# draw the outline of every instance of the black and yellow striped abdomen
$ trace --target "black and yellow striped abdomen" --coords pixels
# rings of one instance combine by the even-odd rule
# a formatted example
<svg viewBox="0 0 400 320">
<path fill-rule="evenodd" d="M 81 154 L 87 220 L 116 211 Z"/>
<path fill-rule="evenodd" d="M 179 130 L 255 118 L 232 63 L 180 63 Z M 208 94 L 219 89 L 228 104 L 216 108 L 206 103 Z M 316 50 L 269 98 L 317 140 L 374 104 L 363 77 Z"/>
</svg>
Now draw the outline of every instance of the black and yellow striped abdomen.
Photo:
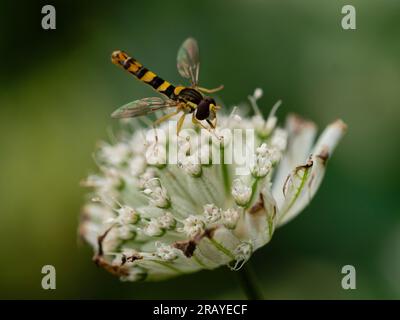
<svg viewBox="0 0 400 320">
<path fill-rule="evenodd" d="M 172 99 L 176 98 L 180 87 L 176 87 L 159 77 L 153 72 L 144 67 L 142 64 L 133 58 L 128 56 L 125 52 L 121 51 L 114 51 L 112 54 L 112 62 L 117 65 L 123 68 L 135 76 L 140 80 L 154 88 L 157 91 L 163 94 Z"/>
</svg>

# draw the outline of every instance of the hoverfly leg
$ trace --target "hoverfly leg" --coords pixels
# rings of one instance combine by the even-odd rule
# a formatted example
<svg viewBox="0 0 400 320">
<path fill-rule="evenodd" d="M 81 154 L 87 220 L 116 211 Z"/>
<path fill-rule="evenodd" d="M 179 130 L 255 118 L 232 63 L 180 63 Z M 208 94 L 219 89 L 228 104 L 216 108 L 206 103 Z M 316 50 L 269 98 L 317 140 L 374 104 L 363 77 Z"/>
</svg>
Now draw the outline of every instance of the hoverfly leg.
<svg viewBox="0 0 400 320">
<path fill-rule="evenodd" d="M 195 117 L 195 113 L 193 113 L 192 116 L 192 123 L 196 125 L 198 125 L 204 129 L 210 132 L 211 134 L 211 132 L 210 128 L 208 128 L 201 123 L 201 121 L 200 121 Z"/>
<path fill-rule="evenodd" d="M 211 120 L 213 128 L 216 128 L 217 126 L 217 118 L 216 116 L 212 122 Z"/>
<path fill-rule="evenodd" d="M 200 121 L 196 118 L 194 114 L 193 114 L 192 118 L 192 122 L 196 125 L 198 125 L 202 127 L 202 128 L 206 130 L 211 134 L 215 136 L 218 140 L 221 140 L 221 137 L 217 135 L 215 131 L 215 127 L 209 122 L 211 120 L 205 120 L 209 123 L 210 127 L 207 127 L 200 122 L 202 121 Z"/>
<path fill-rule="evenodd" d="M 203 93 L 214 93 L 220 91 L 224 88 L 224 85 L 220 85 L 219 87 L 211 89 L 209 89 L 201 87 L 197 87 L 195 88 Z"/>
<path fill-rule="evenodd" d="M 215 125 L 214 124 L 211 120 L 207 119 L 206 120 L 207 122 L 212 129 L 215 129 Z"/>
<path fill-rule="evenodd" d="M 182 128 L 186 115 L 186 113 L 183 113 L 181 117 L 179 119 L 177 125 L 177 136 L 179 136 L 179 134 Z"/>
<path fill-rule="evenodd" d="M 163 122 L 168 120 L 170 118 L 176 115 L 181 111 L 179 109 L 175 111 L 164 115 L 153 122 L 153 126 L 156 142 L 157 144 L 158 142 L 158 137 L 156 129 L 156 125 L 157 126 Z"/>
<path fill-rule="evenodd" d="M 215 131 L 216 127 L 217 120 L 216 122 L 217 117 L 216 119 L 215 117 L 215 121 L 214 124 L 211 120 L 207 119 L 206 120 L 210 127 L 209 131 L 219 140 L 222 140 L 222 136 L 218 136 Z"/>
<path fill-rule="evenodd" d="M 153 126 L 157 126 L 161 123 L 178 114 L 181 110 L 179 109 L 171 113 L 166 114 L 163 116 L 154 121 Z"/>
</svg>

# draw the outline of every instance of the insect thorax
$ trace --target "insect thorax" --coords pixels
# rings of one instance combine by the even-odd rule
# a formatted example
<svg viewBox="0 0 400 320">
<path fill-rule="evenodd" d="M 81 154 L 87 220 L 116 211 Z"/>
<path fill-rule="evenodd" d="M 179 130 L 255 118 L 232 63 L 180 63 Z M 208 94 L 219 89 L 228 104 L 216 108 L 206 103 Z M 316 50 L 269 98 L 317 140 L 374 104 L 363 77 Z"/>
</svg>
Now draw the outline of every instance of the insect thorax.
<svg viewBox="0 0 400 320">
<path fill-rule="evenodd" d="M 196 90 L 192 88 L 186 88 L 182 90 L 177 97 L 179 101 L 180 100 L 186 102 L 191 102 L 196 105 L 198 105 L 201 101 L 203 98 L 202 94 Z"/>
</svg>

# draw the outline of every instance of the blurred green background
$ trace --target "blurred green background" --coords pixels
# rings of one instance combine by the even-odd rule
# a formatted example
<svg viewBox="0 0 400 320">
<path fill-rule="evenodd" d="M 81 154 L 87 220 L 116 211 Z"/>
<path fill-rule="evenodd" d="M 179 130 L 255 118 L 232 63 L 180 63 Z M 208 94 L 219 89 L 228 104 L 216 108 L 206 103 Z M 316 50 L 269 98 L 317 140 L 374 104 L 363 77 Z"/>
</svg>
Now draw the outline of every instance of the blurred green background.
<svg viewBox="0 0 400 320">
<path fill-rule="evenodd" d="M 286 113 L 295 112 L 312 119 L 322 128 L 340 116 L 349 126 L 348 133 L 331 159 L 324 183 L 312 204 L 296 219 L 278 231 L 270 244 L 254 254 L 252 261 L 267 299 L 387 299 L 400 298 L 400 212 L 397 198 L 399 190 L 400 50 L 400 2 L 396 0 L 366 1 L 297 0 L 285 1 L 238 0 L 212 1 L 55 1 L 27 1 L 2 1 L 0 7 L 0 247 L 0 298 L 244 298 L 234 273 L 225 268 L 210 272 L 203 272 L 158 283 L 123 283 L 92 263 L 92 249 L 77 242 L 78 215 L 86 192 L 78 182 L 95 168 L 91 155 L 97 140 L 108 138 L 108 129 L 116 123 L 108 116 L 115 108 L 131 100 L 151 95 L 152 91 L 111 64 L 110 53 L 116 49 L 125 49 L 162 76 L 174 82 L 180 81 L 175 64 L 177 48 L 187 36 L 194 36 L 200 43 L 202 63 L 200 80 L 204 86 L 211 87 L 224 83 L 225 89 L 220 95 L 228 106 L 243 101 L 257 87 L 263 87 L 265 95 L 260 103 L 266 114 L 277 99 L 284 100 L 279 115 L 282 122 Z M 57 9 L 57 29 L 49 32 L 41 29 L 41 6 L 52 3 Z M 55 265 L 57 272 L 57 290 L 41 290 L 41 267 L 46 264 Z M 357 11 L 357 30 L 341 29 L 341 9 L 344 4 L 353 4 Z M 341 267 L 347 264 L 355 265 L 357 272 L 357 290 L 341 289 Z"/>
</svg>

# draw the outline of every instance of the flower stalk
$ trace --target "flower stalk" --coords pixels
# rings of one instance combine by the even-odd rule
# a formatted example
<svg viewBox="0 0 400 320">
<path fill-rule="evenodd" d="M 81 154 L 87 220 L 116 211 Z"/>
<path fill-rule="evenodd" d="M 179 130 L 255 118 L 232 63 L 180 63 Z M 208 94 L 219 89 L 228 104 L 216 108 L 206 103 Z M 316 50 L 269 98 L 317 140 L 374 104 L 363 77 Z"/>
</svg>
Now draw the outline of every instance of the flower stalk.
<svg viewBox="0 0 400 320">
<path fill-rule="evenodd" d="M 245 265 L 237 272 L 239 281 L 244 293 L 246 296 L 248 300 L 263 300 L 264 298 L 260 289 L 257 285 L 253 269 L 252 268 L 251 264 L 250 262 Z"/>
</svg>

